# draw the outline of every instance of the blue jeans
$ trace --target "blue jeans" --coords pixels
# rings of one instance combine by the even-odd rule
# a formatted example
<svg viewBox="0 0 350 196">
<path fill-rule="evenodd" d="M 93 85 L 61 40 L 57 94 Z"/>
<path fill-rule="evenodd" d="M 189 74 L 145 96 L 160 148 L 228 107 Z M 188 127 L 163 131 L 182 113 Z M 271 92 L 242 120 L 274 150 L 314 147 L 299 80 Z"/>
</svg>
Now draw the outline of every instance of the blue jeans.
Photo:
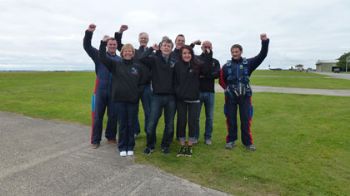
<svg viewBox="0 0 350 196">
<path fill-rule="evenodd" d="M 147 147 L 153 149 L 155 148 L 156 140 L 156 129 L 158 122 L 158 121 L 161 116 L 163 110 L 164 108 L 164 117 L 165 125 L 161 146 L 162 148 L 166 148 L 169 147 L 172 141 L 174 133 L 174 118 L 176 110 L 176 106 L 175 97 L 172 95 L 157 95 L 153 94 L 151 104 L 151 110 L 149 122 L 147 130 Z"/>
<path fill-rule="evenodd" d="M 147 130 L 149 119 L 151 108 L 152 90 L 151 92 L 150 84 L 147 84 L 145 87 L 142 95 L 141 98 L 144 114 L 144 130 L 146 134 L 147 132 Z M 139 133 L 140 135 L 140 125 L 138 116 L 137 114 L 137 118 L 135 120 L 135 129 L 134 133 L 138 135 Z M 139 113 L 139 101 L 138 104 L 138 108 L 137 113 Z"/>
<path fill-rule="evenodd" d="M 138 104 L 136 103 L 118 102 L 113 103 L 116 105 L 117 110 L 117 114 L 119 126 L 118 141 L 118 147 L 119 151 L 131 151 L 133 150 L 135 145 L 135 141 L 134 134 L 135 126 L 134 122 L 137 115 L 137 110 Z"/>
<path fill-rule="evenodd" d="M 204 138 L 205 140 L 210 139 L 211 139 L 212 135 L 213 127 L 213 121 L 215 97 L 215 93 L 211 92 L 201 92 L 200 95 L 200 109 L 199 114 L 200 114 L 202 106 L 204 104 L 206 120 L 205 123 L 205 129 Z M 198 141 L 200 134 L 200 127 L 199 125 L 200 115 L 198 117 L 197 123 L 198 121 L 198 128 L 195 132 L 195 137 Z"/>
</svg>

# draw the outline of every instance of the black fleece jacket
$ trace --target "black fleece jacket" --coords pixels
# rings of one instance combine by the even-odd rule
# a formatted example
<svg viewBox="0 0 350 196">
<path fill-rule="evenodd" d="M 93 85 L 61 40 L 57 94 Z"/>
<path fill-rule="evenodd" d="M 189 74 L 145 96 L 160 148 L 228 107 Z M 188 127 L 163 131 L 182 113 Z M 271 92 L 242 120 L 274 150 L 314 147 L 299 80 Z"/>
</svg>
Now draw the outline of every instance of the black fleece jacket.
<svg viewBox="0 0 350 196">
<path fill-rule="evenodd" d="M 220 64 L 218 60 L 212 57 L 212 53 L 210 54 L 209 55 L 210 58 L 208 58 L 208 55 L 209 54 L 202 53 L 199 57 L 199 58 L 203 63 L 201 67 L 204 74 L 200 76 L 200 91 L 203 92 L 215 92 L 215 79 L 219 78 L 220 74 Z"/>
<path fill-rule="evenodd" d="M 114 102 L 120 102 L 137 103 L 141 94 L 143 90 L 142 85 L 146 82 L 143 74 L 143 70 L 141 66 L 132 60 L 126 60 L 124 59 L 120 62 L 113 61 L 106 56 L 106 42 L 101 41 L 99 52 L 100 58 L 103 63 L 106 67 L 112 74 L 112 98 Z"/>
<path fill-rule="evenodd" d="M 201 74 L 205 74 L 202 69 L 202 65 L 197 61 L 185 62 L 181 60 L 175 64 L 175 72 L 174 81 L 176 97 L 178 100 L 187 101 L 192 101 L 199 100 L 200 91 L 199 86 L 199 78 Z"/>
<path fill-rule="evenodd" d="M 152 83 L 153 93 L 161 95 L 165 95 L 174 94 L 174 85 L 173 81 L 175 61 L 171 56 L 167 59 L 164 58 L 160 53 L 154 54 L 153 52 L 153 48 L 149 48 L 142 56 L 139 60 L 148 67 L 151 71 L 151 79 Z"/>
</svg>

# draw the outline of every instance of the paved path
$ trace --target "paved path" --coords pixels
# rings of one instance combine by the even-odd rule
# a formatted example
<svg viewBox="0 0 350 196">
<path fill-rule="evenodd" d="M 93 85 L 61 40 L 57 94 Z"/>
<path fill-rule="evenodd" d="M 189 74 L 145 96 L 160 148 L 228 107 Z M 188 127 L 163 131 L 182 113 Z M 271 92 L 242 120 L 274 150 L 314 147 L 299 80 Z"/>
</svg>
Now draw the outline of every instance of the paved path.
<svg viewBox="0 0 350 196">
<path fill-rule="evenodd" d="M 60 122 L 35 119 L 10 113 L 0 112 L 0 195 L 11 195 L 15 196 L 28 195 L 38 196 L 65 195 L 143 195 L 227 195 L 221 192 L 206 188 L 163 172 L 156 168 L 149 166 L 135 164 L 132 158 L 122 158 L 117 155 L 114 145 L 103 143 L 100 148 L 95 150 L 90 148 L 89 141 L 89 127 L 79 125 Z"/>
<path fill-rule="evenodd" d="M 340 90 L 322 89 L 318 89 L 298 88 L 280 87 L 260 86 L 252 86 L 253 92 L 267 92 L 278 93 L 297 94 L 301 94 L 318 95 L 337 96 L 350 96 L 350 90 Z M 217 83 L 215 87 L 216 91 L 217 92 L 224 92 L 222 88 L 221 88 Z"/>
<path fill-rule="evenodd" d="M 350 80 L 350 74 L 340 73 L 324 72 L 313 72 L 315 73 L 329 76 L 335 78 L 346 79 Z"/>
</svg>

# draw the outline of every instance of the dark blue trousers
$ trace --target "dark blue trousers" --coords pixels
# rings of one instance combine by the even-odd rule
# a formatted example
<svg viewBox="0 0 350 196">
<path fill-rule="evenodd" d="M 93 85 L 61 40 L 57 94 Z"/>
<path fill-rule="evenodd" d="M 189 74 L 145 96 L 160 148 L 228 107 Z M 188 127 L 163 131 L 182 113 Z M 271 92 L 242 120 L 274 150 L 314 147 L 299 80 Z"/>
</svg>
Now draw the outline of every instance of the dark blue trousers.
<svg viewBox="0 0 350 196">
<path fill-rule="evenodd" d="M 134 132 L 135 128 L 135 119 L 137 116 L 138 103 L 117 102 L 114 103 L 116 106 L 119 126 L 118 139 L 118 150 L 121 151 L 133 151 L 135 144 Z"/>
<path fill-rule="evenodd" d="M 251 96 L 238 96 L 238 97 L 234 95 L 235 96 L 225 96 L 225 105 L 224 112 L 226 116 L 226 120 L 227 128 L 228 133 L 226 137 L 226 142 L 233 142 L 237 140 L 237 111 L 239 107 L 239 112 L 241 124 L 241 139 L 243 144 L 247 146 L 253 144 L 253 140 L 251 131 L 251 127 L 253 114 L 253 107 L 251 101 Z"/>
<path fill-rule="evenodd" d="M 105 137 L 109 140 L 116 140 L 117 122 L 117 115 L 115 107 L 111 99 L 111 94 L 110 87 L 104 83 L 100 83 L 99 79 L 96 79 L 94 94 L 92 97 L 92 121 L 91 140 L 91 144 L 99 144 L 101 140 L 103 127 L 103 120 L 106 109 L 107 109 L 107 114 L 108 118 L 107 125 L 105 133 Z"/>
</svg>

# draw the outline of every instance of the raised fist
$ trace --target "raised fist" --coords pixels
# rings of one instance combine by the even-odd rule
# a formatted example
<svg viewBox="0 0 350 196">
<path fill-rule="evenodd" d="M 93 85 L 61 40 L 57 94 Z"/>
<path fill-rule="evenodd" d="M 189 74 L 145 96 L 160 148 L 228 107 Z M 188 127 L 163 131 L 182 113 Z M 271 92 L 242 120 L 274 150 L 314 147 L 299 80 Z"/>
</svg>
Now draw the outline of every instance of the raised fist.
<svg viewBox="0 0 350 196">
<path fill-rule="evenodd" d="M 201 45 L 201 41 L 199 40 L 195 40 L 197 41 L 192 42 L 192 44 L 197 45 Z"/>
<path fill-rule="evenodd" d="M 267 40 L 268 38 L 266 34 L 267 33 L 262 33 L 264 34 L 260 34 L 260 39 L 263 41 Z"/>
<path fill-rule="evenodd" d="M 159 50 L 159 48 L 158 44 L 155 43 L 152 47 L 154 50 Z"/>
<path fill-rule="evenodd" d="M 94 24 L 90 24 L 87 30 L 91 32 L 94 32 L 96 28 L 96 25 Z"/>
<path fill-rule="evenodd" d="M 106 35 L 105 34 L 102 40 L 102 41 L 107 42 L 110 37 L 111 36 Z"/>
<path fill-rule="evenodd" d="M 128 29 L 128 26 L 126 25 L 121 25 L 120 30 L 119 28 L 119 33 L 122 33 Z"/>
</svg>

